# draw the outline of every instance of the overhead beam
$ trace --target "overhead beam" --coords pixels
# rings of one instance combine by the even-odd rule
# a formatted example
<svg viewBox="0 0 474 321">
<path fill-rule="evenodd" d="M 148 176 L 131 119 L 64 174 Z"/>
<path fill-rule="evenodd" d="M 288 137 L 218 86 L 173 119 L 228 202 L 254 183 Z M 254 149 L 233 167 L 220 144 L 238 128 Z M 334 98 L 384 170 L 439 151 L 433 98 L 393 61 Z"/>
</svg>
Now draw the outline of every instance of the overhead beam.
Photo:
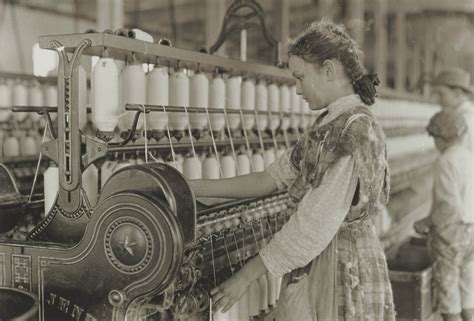
<svg viewBox="0 0 474 321">
<path fill-rule="evenodd" d="M 398 0 L 394 1 L 389 1 L 388 8 L 388 13 L 395 13 L 399 11 L 404 11 L 409 12 L 412 14 L 418 13 L 422 13 L 428 11 L 435 11 L 448 13 L 451 12 L 461 12 L 467 14 L 474 14 L 474 2 L 471 0 L 452 0 L 448 1 L 444 0 L 419 0 L 415 1 L 411 0 Z M 373 10 L 374 6 L 378 0 L 366 0 L 366 3 L 368 10 Z"/>
</svg>

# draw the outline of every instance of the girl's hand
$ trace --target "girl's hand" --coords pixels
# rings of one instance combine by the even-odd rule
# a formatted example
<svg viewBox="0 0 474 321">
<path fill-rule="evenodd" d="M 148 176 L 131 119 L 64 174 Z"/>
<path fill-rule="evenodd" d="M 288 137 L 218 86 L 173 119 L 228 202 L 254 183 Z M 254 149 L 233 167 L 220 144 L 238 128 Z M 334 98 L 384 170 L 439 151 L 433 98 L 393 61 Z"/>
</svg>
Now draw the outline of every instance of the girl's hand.
<svg viewBox="0 0 474 321">
<path fill-rule="evenodd" d="M 420 234 L 426 234 L 428 233 L 430 229 L 431 221 L 429 217 L 425 218 L 416 222 L 415 221 L 414 227 L 415 231 Z"/>
<path fill-rule="evenodd" d="M 210 294 L 212 295 L 213 303 L 213 310 L 217 311 L 222 308 L 222 313 L 227 312 L 243 295 L 247 289 L 250 284 L 247 277 L 243 275 L 242 271 L 239 272 L 215 288 L 211 290 Z"/>
<path fill-rule="evenodd" d="M 215 312 L 222 308 L 223 313 L 227 312 L 243 295 L 251 283 L 257 279 L 262 275 L 268 272 L 259 254 L 243 266 L 244 267 L 233 276 L 215 288 L 211 290 L 210 294 L 212 295 L 214 310 Z"/>
</svg>

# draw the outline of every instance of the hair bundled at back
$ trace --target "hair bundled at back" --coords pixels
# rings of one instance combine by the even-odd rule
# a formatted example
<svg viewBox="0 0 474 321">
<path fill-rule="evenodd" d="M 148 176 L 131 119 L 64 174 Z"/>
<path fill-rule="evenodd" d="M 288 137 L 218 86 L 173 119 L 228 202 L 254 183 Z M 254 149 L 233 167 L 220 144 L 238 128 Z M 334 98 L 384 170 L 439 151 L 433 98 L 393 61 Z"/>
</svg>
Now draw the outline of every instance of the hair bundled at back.
<svg viewBox="0 0 474 321">
<path fill-rule="evenodd" d="M 354 90 L 365 104 L 370 105 L 374 104 L 377 93 L 375 88 L 380 82 L 376 74 L 368 74 L 361 62 L 362 53 L 355 41 L 350 37 L 343 26 L 334 23 L 324 19 L 320 21 L 312 23 L 308 28 L 292 41 L 288 50 L 289 55 L 293 55 L 298 56 L 308 62 L 315 63 L 322 65 L 325 60 L 332 59 L 338 59 L 342 64 L 347 74 L 351 80 Z"/>
</svg>

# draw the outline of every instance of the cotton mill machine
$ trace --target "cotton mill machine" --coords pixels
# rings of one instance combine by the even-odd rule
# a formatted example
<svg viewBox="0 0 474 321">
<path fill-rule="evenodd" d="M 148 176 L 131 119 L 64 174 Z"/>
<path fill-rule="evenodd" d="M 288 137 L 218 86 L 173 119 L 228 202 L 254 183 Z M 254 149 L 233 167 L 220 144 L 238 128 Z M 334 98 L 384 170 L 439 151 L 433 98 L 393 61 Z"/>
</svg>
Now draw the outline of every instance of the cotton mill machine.
<svg viewBox="0 0 474 321">
<path fill-rule="evenodd" d="M 42 113 L 47 118 L 52 139 L 41 144 L 41 154 L 52 162 L 45 174 L 45 214 L 24 240 L 5 240 L 0 243 L 0 285 L 13 293 L 31 294 L 38 303 L 30 318 L 36 320 L 197 320 L 209 318 L 210 308 L 209 290 L 237 271 L 284 223 L 293 211 L 285 192 L 264 198 L 236 201 L 196 200 L 185 178 L 221 178 L 262 170 L 284 150 L 293 144 L 304 129 L 296 121 L 290 131 L 290 119 L 305 117 L 294 89 L 294 81 L 287 70 L 272 66 L 255 64 L 174 48 L 167 43 L 156 44 L 129 31 L 120 30 L 115 33 L 90 33 L 39 37 L 40 48 L 57 51 L 59 58 L 58 107 L 14 106 L 15 113 Z M 277 303 L 279 280 L 268 274 L 246 294 L 245 304 L 239 304 L 229 318 L 246 320 L 263 315 Z M 15 210 L 28 211 L 29 201 L 19 193 L 9 170 L 2 166 L 2 177 L 6 182 L 2 207 L 2 218 L 10 216 L 9 222 L 16 223 Z M 80 60 L 86 56 L 98 56 L 98 60 L 88 76 Z M 5 318 L 14 317 L 18 310 L 1 311 Z M 145 73 L 141 64 L 153 64 L 154 68 Z M 5 303 L 14 302 L 16 294 L 11 294 Z M 290 87 L 293 91 L 295 106 L 291 106 Z M 57 113 L 57 123 L 51 120 L 51 113 Z M 91 79 L 91 92 L 87 90 L 87 78 Z M 46 182 L 57 181 L 54 188 Z M 287 125 L 280 129 L 281 118 Z M 88 94 L 91 110 L 87 111 Z M 284 101 L 280 107 L 280 95 Z"/>
<path fill-rule="evenodd" d="M 316 116 L 296 92 L 294 80 L 287 69 L 220 57 L 210 54 L 173 48 L 167 40 L 156 42 L 136 30 L 121 29 L 114 32 L 95 32 L 39 37 L 40 48 L 56 51 L 59 57 L 57 106 L 14 106 L 15 113 L 41 113 L 47 119 L 45 127 L 51 131 L 51 140 L 43 139 L 40 157 L 46 157 L 50 163 L 44 174 L 44 212 L 24 240 L 0 240 L 0 300 L 0 318 L 12 318 L 21 313 L 26 320 L 208 320 L 211 313 L 209 290 L 231 276 L 273 236 L 296 210 L 285 191 L 259 199 L 237 200 L 196 199 L 186 180 L 200 178 L 217 179 L 261 171 L 294 144 Z M 401 96 L 389 91 L 382 91 L 383 99 L 373 108 L 387 135 L 392 174 L 392 200 L 409 189 L 411 182 L 429 173 L 434 156 L 432 142 L 423 130 L 435 108 L 413 96 Z M 280 280 L 268 273 L 251 285 L 247 293 L 226 315 L 214 314 L 213 320 L 244 320 L 263 318 L 278 304 Z M 0 234 L 9 231 L 27 211 L 40 202 L 20 194 L 9 169 L 1 165 L 0 214 Z M 215 52 L 223 42 L 227 33 L 248 27 L 243 16 L 234 24 L 235 13 L 245 7 L 254 12 L 266 39 L 279 58 L 279 44 L 270 37 L 265 27 L 261 8 L 254 1 L 236 1 L 227 11 L 222 33 L 210 52 Z M 91 58 L 96 62 L 90 70 L 83 60 Z"/>
</svg>

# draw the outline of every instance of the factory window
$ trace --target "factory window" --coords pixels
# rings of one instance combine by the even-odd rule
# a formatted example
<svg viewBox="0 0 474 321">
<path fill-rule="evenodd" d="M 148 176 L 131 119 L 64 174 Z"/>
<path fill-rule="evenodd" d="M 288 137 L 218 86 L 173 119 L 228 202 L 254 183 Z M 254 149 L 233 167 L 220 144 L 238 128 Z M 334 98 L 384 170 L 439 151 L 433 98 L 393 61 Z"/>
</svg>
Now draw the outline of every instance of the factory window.
<svg viewBox="0 0 474 321">
<path fill-rule="evenodd" d="M 56 74 L 57 67 L 58 61 L 57 53 L 53 51 L 40 48 L 38 42 L 32 47 L 33 71 L 34 75 L 43 77 L 52 75 Z"/>
</svg>

